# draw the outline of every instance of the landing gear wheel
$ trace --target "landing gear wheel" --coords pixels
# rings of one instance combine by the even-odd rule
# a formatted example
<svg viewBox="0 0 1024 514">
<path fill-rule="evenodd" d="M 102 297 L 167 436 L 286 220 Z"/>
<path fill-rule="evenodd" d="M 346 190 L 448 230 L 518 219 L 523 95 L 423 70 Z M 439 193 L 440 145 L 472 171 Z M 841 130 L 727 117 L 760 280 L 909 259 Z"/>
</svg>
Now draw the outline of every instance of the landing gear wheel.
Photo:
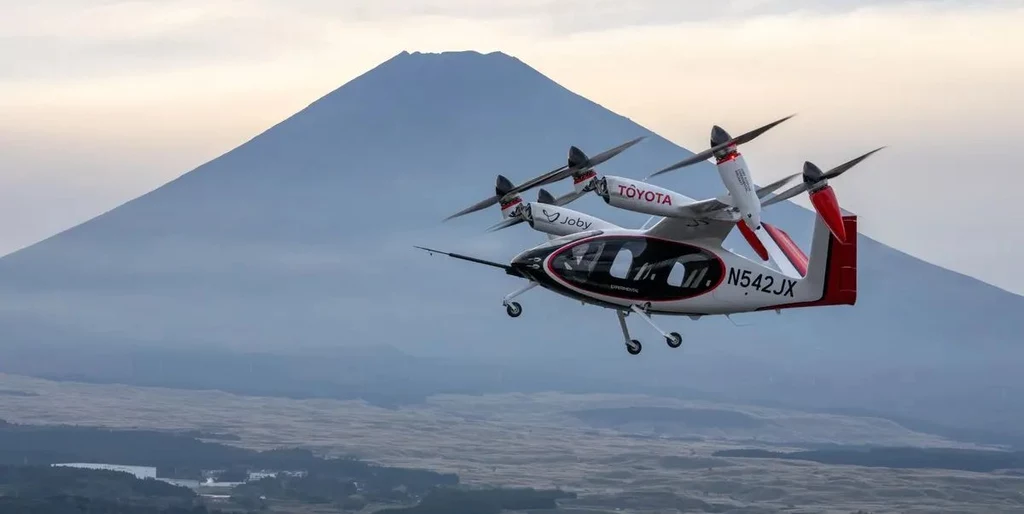
<svg viewBox="0 0 1024 514">
<path fill-rule="evenodd" d="M 513 318 L 520 316 L 522 312 L 522 308 L 520 304 L 516 302 L 512 302 L 506 305 L 506 309 L 507 315 Z"/>
<path fill-rule="evenodd" d="M 682 342 L 682 337 L 679 333 L 675 332 L 671 332 L 666 339 L 667 343 L 670 348 L 677 348 L 681 346 Z"/>
<path fill-rule="evenodd" d="M 634 339 L 626 343 L 626 348 L 628 353 L 632 355 L 636 355 L 640 353 L 642 349 L 642 345 L 641 345 L 640 341 Z"/>
</svg>

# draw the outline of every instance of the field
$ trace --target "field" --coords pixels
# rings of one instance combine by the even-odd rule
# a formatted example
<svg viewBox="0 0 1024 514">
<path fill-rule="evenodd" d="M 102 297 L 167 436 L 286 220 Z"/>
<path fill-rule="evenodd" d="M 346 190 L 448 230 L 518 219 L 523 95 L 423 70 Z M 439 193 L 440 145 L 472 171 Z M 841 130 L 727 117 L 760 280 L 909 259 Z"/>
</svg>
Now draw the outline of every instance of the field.
<svg viewBox="0 0 1024 514">
<path fill-rule="evenodd" d="M 242 439 L 233 443 L 259 449 L 299 445 L 334 454 L 352 454 L 387 465 L 414 466 L 459 473 L 464 483 L 501 486 L 560 487 L 580 494 L 566 509 L 602 512 L 858 512 L 1024 512 L 1024 477 L 1011 474 L 834 466 L 797 461 L 711 457 L 717 449 L 761 447 L 780 450 L 831 444 L 867 444 L 922 446 L 963 446 L 936 436 L 914 432 L 886 420 L 812 414 L 746 406 L 720 405 L 638 396 L 544 394 L 431 397 L 427 404 L 392 410 L 370 406 L 358 401 L 306 400 L 240 396 L 214 391 L 197 391 L 56 382 L 0 374 L 0 418 L 17 423 L 66 424 L 167 429 L 191 429 L 234 434 Z"/>
</svg>

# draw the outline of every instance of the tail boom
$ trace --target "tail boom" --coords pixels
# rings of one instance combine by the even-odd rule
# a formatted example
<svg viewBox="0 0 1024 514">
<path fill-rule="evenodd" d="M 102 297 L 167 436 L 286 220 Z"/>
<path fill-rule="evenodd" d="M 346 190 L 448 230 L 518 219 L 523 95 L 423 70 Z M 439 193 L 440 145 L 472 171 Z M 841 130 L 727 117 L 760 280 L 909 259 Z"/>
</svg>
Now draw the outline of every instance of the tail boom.
<svg viewBox="0 0 1024 514">
<path fill-rule="evenodd" d="M 845 243 L 837 237 L 820 217 L 816 217 L 814 240 L 812 244 L 810 259 L 806 261 L 803 280 L 813 284 L 820 284 L 820 295 L 815 299 L 807 301 L 761 307 L 757 310 L 770 310 L 837 305 L 855 305 L 857 298 L 857 215 L 846 215 L 841 218 L 843 235 L 848 239 Z M 773 227 L 768 231 L 778 243 L 792 263 L 799 269 L 800 258 L 803 254 L 783 231 Z"/>
</svg>

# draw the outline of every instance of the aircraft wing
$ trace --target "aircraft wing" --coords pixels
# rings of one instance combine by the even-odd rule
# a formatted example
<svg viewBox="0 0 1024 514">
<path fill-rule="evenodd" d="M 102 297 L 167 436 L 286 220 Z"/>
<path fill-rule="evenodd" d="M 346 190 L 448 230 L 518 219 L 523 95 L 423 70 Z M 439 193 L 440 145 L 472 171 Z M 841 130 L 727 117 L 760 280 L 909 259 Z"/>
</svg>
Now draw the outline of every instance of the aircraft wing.
<svg viewBox="0 0 1024 514">
<path fill-rule="evenodd" d="M 689 204 L 681 206 L 676 210 L 680 215 L 690 217 L 697 218 L 709 215 L 716 212 L 730 209 L 734 207 L 731 203 L 731 197 L 728 195 L 724 195 L 717 198 L 713 198 L 699 201 Z"/>
<path fill-rule="evenodd" d="M 645 232 L 650 236 L 674 240 L 713 240 L 721 244 L 735 226 L 735 222 L 696 217 L 692 218 L 681 218 L 665 217 Z"/>
<path fill-rule="evenodd" d="M 679 213 L 685 216 L 696 217 L 707 216 L 718 211 L 730 209 L 736 207 L 731 203 L 731 195 L 727 194 L 719 197 L 699 201 L 679 207 Z M 764 198 L 794 179 L 802 175 L 797 173 L 782 178 L 774 182 L 756 189 L 756 194 L 759 199 Z"/>
<path fill-rule="evenodd" d="M 699 201 L 682 206 L 678 210 L 680 217 L 666 217 L 649 229 L 648 234 L 677 240 L 684 239 L 708 239 L 715 240 L 721 243 L 728 235 L 735 226 L 735 222 L 714 219 L 714 215 L 721 211 L 734 208 L 731 202 L 731 198 L 728 194 L 719 197 Z M 764 186 L 757 188 L 756 193 L 759 199 L 764 198 L 794 179 L 802 175 L 798 173 L 783 178 Z"/>
</svg>

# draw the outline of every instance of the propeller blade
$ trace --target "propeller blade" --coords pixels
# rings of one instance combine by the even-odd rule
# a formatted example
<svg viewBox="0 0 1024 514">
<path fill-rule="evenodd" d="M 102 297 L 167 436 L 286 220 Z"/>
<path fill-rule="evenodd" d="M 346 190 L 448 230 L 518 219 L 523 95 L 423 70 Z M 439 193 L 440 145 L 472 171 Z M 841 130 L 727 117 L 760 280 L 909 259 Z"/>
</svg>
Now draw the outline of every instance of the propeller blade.
<svg viewBox="0 0 1024 514">
<path fill-rule="evenodd" d="M 763 126 L 721 143 L 658 171 L 648 176 L 645 180 L 649 179 L 667 172 L 698 163 L 707 159 L 713 156 L 715 152 L 733 145 L 739 145 L 748 143 L 772 128 L 795 116 L 795 114 L 793 114 Z"/>
<path fill-rule="evenodd" d="M 594 156 L 578 167 L 572 167 L 564 165 L 525 182 L 506 191 L 503 196 L 518 194 L 539 186 L 545 185 L 562 180 L 569 177 L 576 171 L 592 168 L 613 158 L 646 138 L 648 136 L 641 136 Z M 496 204 L 500 201 L 501 196 L 495 195 L 446 218 L 445 221 L 474 212 L 478 211 Z"/>
<path fill-rule="evenodd" d="M 504 229 L 509 227 L 514 226 L 525 221 L 523 217 L 514 217 L 502 221 L 488 228 L 485 232 L 493 232 Z"/>
<path fill-rule="evenodd" d="M 604 163 L 620 154 L 627 149 L 633 146 L 646 138 L 648 136 L 640 136 L 623 144 L 589 158 L 585 166 L 587 168 L 592 168 Z"/>
<path fill-rule="evenodd" d="M 825 179 L 831 179 L 837 177 L 851 168 L 855 166 L 873 154 L 887 147 L 886 146 L 882 146 L 836 167 L 822 174 Z"/>
<path fill-rule="evenodd" d="M 575 172 L 593 168 L 600 164 L 608 161 L 644 139 L 648 136 L 641 136 L 608 150 L 600 153 L 592 157 L 588 158 L 585 162 L 573 167 L 566 165 L 513 188 L 512 192 L 519 193 L 533 188 L 534 187 L 549 184 L 563 180 L 571 176 Z"/>
<path fill-rule="evenodd" d="M 520 193 L 541 185 L 545 185 L 549 183 L 558 181 L 572 174 L 570 173 L 566 173 L 570 168 L 567 166 L 562 166 L 544 174 L 527 181 L 513 188 L 509 193 Z"/>
<path fill-rule="evenodd" d="M 808 184 L 804 182 L 800 182 L 790 189 L 761 202 L 762 208 L 779 202 L 787 200 L 808 190 L 809 188 Z"/>
<path fill-rule="evenodd" d="M 667 167 L 657 171 L 647 176 L 644 180 L 647 180 L 656 176 L 684 167 L 689 166 L 708 159 L 713 155 L 715 148 L 713 148 L 701 152 Z"/>
<path fill-rule="evenodd" d="M 489 207 L 498 203 L 500 198 L 497 194 L 491 197 L 475 204 L 444 219 L 446 221 Z"/>
<path fill-rule="evenodd" d="M 748 143 L 772 128 L 793 117 L 797 114 L 792 114 L 754 130 L 748 132 L 737 137 L 726 143 L 725 147 L 731 144 L 740 145 Z"/>
<path fill-rule="evenodd" d="M 559 206 L 563 206 L 574 201 L 578 199 L 588 192 L 584 190 L 578 192 L 576 191 L 572 191 L 564 195 L 559 197 L 554 201 L 553 205 Z"/>
<path fill-rule="evenodd" d="M 810 189 L 815 184 L 821 181 L 835 178 L 858 164 L 873 154 L 887 147 L 882 146 L 838 166 L 826 172 L 822 172 L 819 167 L 809 161 L 805 161 L 802 173 L 793 175 L 782 180 L 792 179 L 794 177 L 802 175 L 804 180 L 800 183 L 782 193 L 772 197 L 767 200 L 762 201 L 762 208 L 791 198 Z"/>
<path fill-rule="evenodd" d="M 801 173 L 796 173 L 789 176 L 785 177 L 763 187 L 757 189 L 756 193 L 759 199 L 762 199 L 787 183 L 801 176 Z"/>
</svg>

